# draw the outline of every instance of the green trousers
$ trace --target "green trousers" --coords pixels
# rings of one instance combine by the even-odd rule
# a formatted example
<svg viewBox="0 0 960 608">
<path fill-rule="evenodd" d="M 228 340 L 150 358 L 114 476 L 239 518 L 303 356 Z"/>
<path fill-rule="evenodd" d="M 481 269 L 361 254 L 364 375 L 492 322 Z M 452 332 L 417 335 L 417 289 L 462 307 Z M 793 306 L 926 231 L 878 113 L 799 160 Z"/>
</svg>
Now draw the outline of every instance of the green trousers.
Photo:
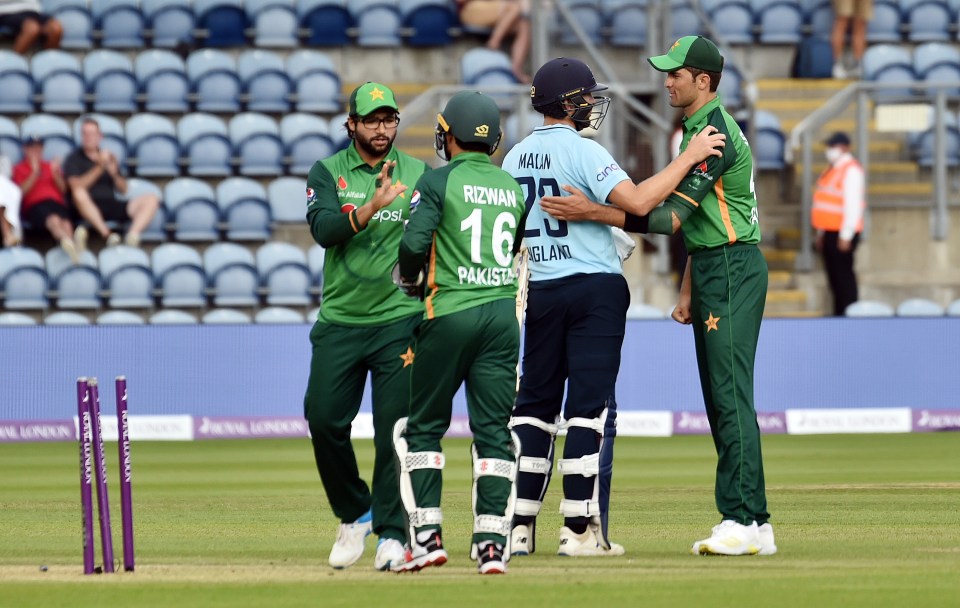
<svg viewBox="0 0 960 608">
<path fill-rule="evenodd" d="M 736 244 L 694 253 L 691 259 L 692 317 L 700 380 L 706 409 L 718 457 L 715 492 L 717 507 L 723 517 L 745 525 L 755 521 L 762 526 L 768 519 L 760 436 L 754 403 L 754 362 L 767 291 L 768 271 L 764 257 L 756 245 Z"/>
<path fill-rule="evenodd" d="M 316 464 L 328 499 L 335 515 L 343 522 L 354 522 L 368 510 L 372 509 L 373 529 L 379 536 L 405 541 L 407 525 L 400 502 L 392 435 L 394 423 L 408 413 L 409 369 L 405 369 L 405 356 L 412 334 L 423 315 L 419 313 L 388 325 L 369 327 L 349 327 L 317 321 L 311 332 L 312 354 L 310 374 L 304 402 L 305 416 L 309 425 Z M 358 413 L 368 372 L 371 376 L 375 458 L 371 491 L 360 475 L 350 435 L 352 423 Z"/>
<path fill-rule="evenodd" d="M 423 322 L 416 332 L 411 382 L 410 414 L 406 435 L 409 452 L 441 451 L 441 439 L 450 424 L 453 398 L 462 383 L 466 383 L 466 398 L 471 431 L 479 457 L 514 461 L 508 424 L 516 394 L 516 367 L 519 355 L 519 330 L 514 299 L 503 299 Z M 503 516 L 511 488 L 510 481 L 502 477 L 482 476 L 478 479 L 476 513 Z M 417 506 L 421 508 L 440 507 L 443 472 L 435 469 L 419 469 L 410 474 Z M 473 543 L 490 540 L 505 544 L 505 535 L 474 533 Z M 415 532 L 437 527 L 425 526 Z"/>
</svg>

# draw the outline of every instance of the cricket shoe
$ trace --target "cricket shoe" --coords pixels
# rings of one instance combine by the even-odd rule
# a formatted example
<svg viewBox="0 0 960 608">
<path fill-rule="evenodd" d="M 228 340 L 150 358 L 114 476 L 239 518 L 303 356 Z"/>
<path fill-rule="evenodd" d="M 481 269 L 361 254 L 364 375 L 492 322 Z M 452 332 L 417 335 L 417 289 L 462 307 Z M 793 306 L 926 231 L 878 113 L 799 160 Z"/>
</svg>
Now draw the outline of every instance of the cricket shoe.
<svg viewBox="0 0 960 608">
<path fill-rule="evenodd" d="M 331 550 L 328 560 L 330 566 L 336 569 L 346 568 L 357 562 L 362 556 L 365 546 L 365 539 L 372 531 L 372 516 L 369 510 L 356 521 L 351 523 L 341 523 L 338 530 L 337 538 Z"/>
<path fill-rule="evenodd" d="M 507 570 L 507 565 L 504 559 L 504 546 L 494 541 L 484 541 L 478 544 L 478 570 L 479 574 L 504 574 Z"/>
<path fill-rule="evenodd" d="M 560 531 L 560 541 L 558 555 L 570 557 L 615 556 L 623 555 L 625 551 L 623 546 L 616 543 L 609 543 L 610 549 L 601 546 L 596 531 L 595 526 L 589 525 L 583 533 L 579 534 L 572 531 L 569 527 L 563 526 Z"/>
<path fill-rule="evenodd" d="M 773 555 L 777 553 L 777 547 L 775 543 L 774 533 L 772 525 L 768 523 L 758 526 L 758 533 L 760 548 L 758 555 L 766 556 L 767 555 Z"/>
<path fill-rule="evenodd" d="M 724 520 L 712 529 L 712 533 L 710 537 L 694 543 L 690 552 L 695 555 L 727 555 L 731 556 L 748 555 L 755 555 L 761 550 L 757 523 L 753 522 L 749 525 L 743 525 L 731 520 Z"/>
<path fill-rule="evenodd" d="M 390 538 L 380 538 L 377 545 L 374 566 L 379 571 L 388 571 L 392 566 L 401 564 L 405 561 L 406 555 L 406 551 L 404 546 L 400 541 Z"/>
<path fill-rule="evenodd" d="M 430 566 L 442 566 L 448 559 L 448 553 L 444 550 L 440 532 L 436 530 L 430 530 L 428 536 L 422 540 L 418 539 L 413 542 L 411 548 L 406 551 L 405 559 L 401 563 L 391 566 L 390 570 L 396 572 L 415 572 Z"/>
<path fill-rule="evenodd" d="M 534 540 L 535 524 L 531 523 L 530 525 L 521 524 L 513 527 L 511 534 L 511 555 L 525 556 L 533 553 L 535 548 Z"/>
</svg>

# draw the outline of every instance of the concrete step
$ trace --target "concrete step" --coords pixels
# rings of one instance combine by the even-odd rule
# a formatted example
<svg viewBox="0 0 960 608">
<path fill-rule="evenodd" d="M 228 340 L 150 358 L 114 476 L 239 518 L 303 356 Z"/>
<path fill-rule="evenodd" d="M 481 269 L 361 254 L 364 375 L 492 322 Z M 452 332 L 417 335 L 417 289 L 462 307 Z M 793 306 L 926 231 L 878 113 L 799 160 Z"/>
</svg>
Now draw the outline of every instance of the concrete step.
<svg viewBox="0 0 960 608">
<path fill-rule="evenodd" d="M 764 318 L 818 318 L 826 316 L 824 312 L 820 310 L 805 310 L 783 311 L 775 311 L 765 310 Z"/>
<path fill-rule="evenodd" d="M 763 248 L 761 249 L 767 262 L 769 270 L 781 270 L 792 271 L 795 269 L 796 259 L 798 252 L 794 250 Z"/>
<path fill-rule="evenodd" d="M 795 289 L 770 289 L 767 293 L 765 309 L 766 316 L 777 316 L 787 314 L 796 314 L 805 311 L 807 306 L 808 295 L 805 290 Z"/>
<path fill-rule="evenodd" d="M 768 290 L 792 289 L 794 286 L 794 274 L 792 271 L 784 270 L 769 270 L 768 286 Z"/>
<path fill-rule="evenodd" d="M 799 249 L 801 234 L 801 229 L 795 226 L 776 228 L 774 240 L 775 244 L 778 249 L 791 250 Z"/>
</svg>

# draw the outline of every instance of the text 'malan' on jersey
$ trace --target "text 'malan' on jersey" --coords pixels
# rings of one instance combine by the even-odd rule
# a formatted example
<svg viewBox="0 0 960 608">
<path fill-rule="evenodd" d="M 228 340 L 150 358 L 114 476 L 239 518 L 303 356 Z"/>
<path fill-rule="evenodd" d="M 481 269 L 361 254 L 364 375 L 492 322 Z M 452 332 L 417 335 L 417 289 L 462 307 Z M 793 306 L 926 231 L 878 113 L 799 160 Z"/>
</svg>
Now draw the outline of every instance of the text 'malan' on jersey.
<svg viewBox="0 0 960 608">
<path fill-rule="evenodd" d="M 532 281 L 556 279 L 576 274 L 613 273 L 621 274 L 622 270 L 609 226 L 591 222 L 566 222 L 552 217 L 540 207 L 540 198 L 550 195 L 566 195 L 561 186 L 573 185 L 595 201 L 606 204 L 608 195 L 618 183 L 629 178 L 610 154 L 597 142 L 582 137 L 571 127 L 564 125 L 550 125 L 537 128 L 506 155 L 502 167 L 515 178 L 523 190 L 529 213 L 526 220 L 524 237 L 526 241 Z"/>
</svg>

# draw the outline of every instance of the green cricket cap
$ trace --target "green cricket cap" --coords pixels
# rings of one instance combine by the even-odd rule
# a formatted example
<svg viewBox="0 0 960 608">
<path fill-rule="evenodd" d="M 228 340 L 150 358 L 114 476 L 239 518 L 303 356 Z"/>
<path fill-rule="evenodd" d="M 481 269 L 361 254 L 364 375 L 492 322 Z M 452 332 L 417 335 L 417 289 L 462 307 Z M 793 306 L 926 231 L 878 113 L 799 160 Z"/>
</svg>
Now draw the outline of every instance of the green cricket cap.
<svg viewBox="0 0 960 608">
<path fill-rule="evenodd" d="M 354 89 L 349 98 L 349 115 L 365 116 L 381 108 L 389 108 L 399 112 L 397 104 L 395 100 L 394 94 L 390 88 L 382 84 L 374 82 L 368 82 Z"/>
<path fill-rule="evenodd" d="M 690 67 L 710 72 L 722 72 L 724 60 L 717 47 L 712 41 L 701 36 L 687 36 L 679 39 L 672 45 L 666 54 L 647 58 L 649 62 L 656 70 L 663 72 L 671 72 L 683 67 Z"/>
</svg>

